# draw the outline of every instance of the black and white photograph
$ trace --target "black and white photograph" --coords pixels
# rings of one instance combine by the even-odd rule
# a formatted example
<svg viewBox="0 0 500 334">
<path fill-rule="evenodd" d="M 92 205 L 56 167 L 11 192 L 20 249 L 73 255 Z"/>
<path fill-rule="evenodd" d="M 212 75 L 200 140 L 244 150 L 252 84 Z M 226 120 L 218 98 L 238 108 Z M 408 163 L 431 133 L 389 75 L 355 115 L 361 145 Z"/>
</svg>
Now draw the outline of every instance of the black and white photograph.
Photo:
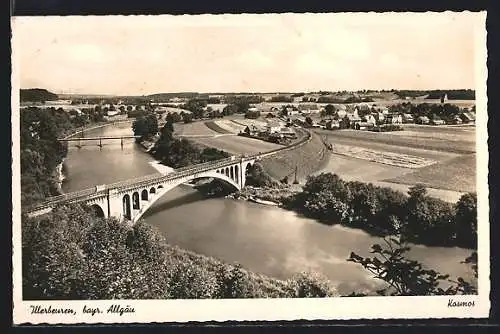
<svg viewBox="0 0 500 334">
<path fill-rule="evenodd" d="M 447 12 L 433 13 L 358 13 L 12 17 L 13 291 L 15 323 L 89 323 L 254 320 L 486 317 L 489 311 L 489 236 L 486 71 L 486 12 Z"/>
</svg>

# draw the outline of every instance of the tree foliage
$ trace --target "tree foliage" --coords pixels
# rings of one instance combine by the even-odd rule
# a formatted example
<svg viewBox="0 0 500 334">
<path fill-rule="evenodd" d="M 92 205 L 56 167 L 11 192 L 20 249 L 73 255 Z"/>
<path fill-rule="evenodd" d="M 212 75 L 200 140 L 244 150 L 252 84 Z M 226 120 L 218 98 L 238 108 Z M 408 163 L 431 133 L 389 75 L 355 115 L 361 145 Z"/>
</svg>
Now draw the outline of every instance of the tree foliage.
<svg viewBox="0 0 500 334">
<path fill-rule="evenodd" d="M 185 167 L 194 164 L 217 160 L 229 157 L 230 154 L 221 150 L 210 148 L 201 148 L 190 141 L 186 139 L 178 139 L 173 137 L 174 128 L 173 126 L 174 120 L 173 116 L 168 116 L 167 114 L 166 123 L 160 133 L 160 137 L 152 150 L 154 157 L 159 160 L 164 164 L 173 168 Z"/>
<path fill-rule="evenodd" d="M 386 287 L 376 291 L 380 295 L 417 296 L 436 295 L 477 294 L 476 287 L 472 284 L 460 277 L 455 281 L 450 279 L 448 274 L 442 274 L 434 270 L 425 268 L 422 264 L 405 256 L 410 249 L 408 245 L 397 238 L 392 237 L 388 238 L 383 238 L 384 244 L 376 244 L 372 246 L 371 253 L 375 255 L 372 257 L 363 257 L 353 252 L 351 254 L 347 261 L 359 264 L 368 271 L 376 278 L 386 282 Z"/>
<path fill-rule="evenodd" d="M 245 184 L 249 186 L 262 187 L 278 187 L 280 183 L 275 180 L 266 172 L 264 168 L 260 163 L 256 162 L 251 166 L 248 167 L 248 171 L 246 173 L 246 180 Z"/>
<path fill-rule="evenodd" d="M 325 279 L 313 274 L 305 274 L 283 281 L 252 273 L 238 265 L 225 264 L 217 260 L 199 255 L 168 245 L 162 235 L 152 227 L 142 222 L 133 225 L 113 219 L 98 218 L 92 209 L 83 205 L 72 205 L 57 208 L 43 216 L 32 218 L 24 216 L 22 226 L 22 241 L 23 299 L 28 300 L 120 299 L 215 298 L 323 297 L 335 295 L 335 291 Z"/>
<path fill-rule="evenodd" d="M 323 173 L 318 175 L 309 177 L 301 192 L 285 200 L 284 205 L 328 224 L 340 224 L 348 226 L 361 228 L 373 234 L 383 236 L 399 234 L 407 241 L 430 245 L 467 247 L 473 249 L 477 248 L 477 200 L 475 194 L 466 194 L 454 205 L 427 195 L 426 189 L 421 185 L 417 185 L 409 189 L 408 195 L 391 189 L 354 181 L 348 182 L 344 181 L 334 174 L 328 173 Z"/>
<path fill-rule="evenodd" d="M 48 91 L 49 90 L 43 89 L 36 88 L 32 89 L 21 89 L 20 92 L 20 101 L 23 102 L 27 101 L 32 102 L 42 102 L 56 100 L 58 99 L 58 95 Z"/>
<path fill-rule="evenodd" d="M 132 128 L 135 136 L 141 136 L 141 140 L 143 138 L 150 137 L 158 133 L 158 121 L 155 115 L 149 113 L 149 115 L 138 118 L 133 122 Z"/>
<path fill-rule="evenodd" d="M 22 205 L 30 205 L 48 196 L 59 194 L 58 181 L 58 175 L 56 175 L 56 167 L 61 164 L 68 151 L 67 144 L 58 141 L 58 138 L 67 134 L 73 129 L 82 125 L 78 118 L 71 118 L 69 114 L 62 109 L 29 107 L 21 111 L 20 116 L 20 154 L 21 176 L 21 197 Z"/>
</svg>

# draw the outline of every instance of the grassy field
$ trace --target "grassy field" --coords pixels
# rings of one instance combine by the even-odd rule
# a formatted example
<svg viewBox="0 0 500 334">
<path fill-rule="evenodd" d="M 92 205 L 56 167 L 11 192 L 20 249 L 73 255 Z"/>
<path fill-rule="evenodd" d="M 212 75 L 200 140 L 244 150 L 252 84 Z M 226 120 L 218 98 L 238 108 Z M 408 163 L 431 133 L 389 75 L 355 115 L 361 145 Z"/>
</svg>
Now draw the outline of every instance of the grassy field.
<svg viewBox="0 0 500 334">
<path fill-rule="evenodd" d="M 193 122 L 191 123 L 176 123 L 174 126 L 174 134 L 180 136 L 186 136 L 195 135 L 193 136 L 206 135 L 208 136 L 213 135 L 217 135 L 220 133 L 206 126 L 204 122 Z"/>
<path fill-rule="evenodd" d="M 350 181 L 357 181 L 372 182 L 402 175 L 413 171 L 412 169 L 382 164 L 375 162 L 363 160 L 356 158 L 339 155 L 335 154 L 331 154 L 328 161 L 321 171 L 322 172 L 330 172 L 338 175 L 344 179 Z"/>
<path fill-rule="evenodd" d="M 327 136 L 329 140 L 333 143 L 337 141 L 348 140 L 352 146 L 362 146 L 363 143 L 376 143 L 407 148 L 413 148 L 461 154 L 475 153 L 475 142 L 468 140 L 453 140 L 437 138 L 432 138 L 416 135 L 408 136 L 390 133 L 376 133 L 367 131 L 345 130 L 336 131 L 322 130 L 315 130 L 318 134 Z"/>
<path fill-rule="evenodd" d="M 428 187 L 429 195 L 453 202 L 460 197 L 463 192 L 475 191 L 476 168 L 475 159 L 475 127 L 436 127 L 412 125 L 405 126 L 405 130 L 392 133 L 373 133 L 362 131 L 347 130 L 337 131 L 319 131 L 332 145 L 348 145 L 376 151 L 409 155 L 433 160 L 437 163 L 416 169 L 412 169 L 388 165 L 344 155 L 332 154 L 326 166 L 322 171 L 335 173 L 346 180 L 354 180 L 373 183 L 382 186 L 387 186 L 400 191 L 406 192 L 409 187 L 417 183 L 421 183 Z"/>
<path fill-rule="evenodd" d="M 237 134 L 245 129 L 246 126 L 237 123 L 232 120 L 228 119 L 222 119 L 224 120 L 220 120 L 214 121 L 215 125 L 227 132 Z"/>
<path fill-rule="evenodd" d="M 461 156 L 429 166 L 421 168 L 414 172 L 384 180 L 388 182 L 407 184 L 412 184 L 421 183 L 429 187 L 445 189 L 463 192 L 472 192 L 476 191 L 476 154 L 470 154 Z"/>
<path fill-rule="evenodd" d="M 223 150 L 232 154 L 255 154 L 260 152 L 264 152 L 276 149 L 284 146 L 272 143 L 271 143 L 256 139 L 248 138 L 240 136 L 224 136 L 215 138 L 211 137 L 205 138 L 189 138 L 192 140 L 200 143 L 204 145 L 217 148 Z"/>
<path fill-rule="evenodd" d="M 234 133 L 230 131 L 219 126 L 216 122 L 212 121 L 208 121 L 210 122 L 205 122 L 206 127 L 207 127 L 212 130 L 218 133 L 223 134 L 225 134 Z"/>
</svg>

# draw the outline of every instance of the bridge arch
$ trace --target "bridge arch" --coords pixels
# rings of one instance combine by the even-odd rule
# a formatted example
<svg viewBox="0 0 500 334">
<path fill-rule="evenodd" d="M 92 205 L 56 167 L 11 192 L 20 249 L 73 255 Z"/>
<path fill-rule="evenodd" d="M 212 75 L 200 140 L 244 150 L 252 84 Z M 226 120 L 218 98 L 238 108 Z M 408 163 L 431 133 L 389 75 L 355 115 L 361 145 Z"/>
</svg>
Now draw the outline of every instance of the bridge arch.
<svg viewBox="0 0 500 334">
<path fill-rule="evenodd" d="M 235 165 L 234 168 L 235 179 L 236 183 L 239 183 L 239 166 L 237 165 Z"/>
<path fill-rule="evenodd" d="M 147 201 L 149 196 L 148 197 L 149 193 L 147 189 L 143 189 L 145 190 L 142 190 L 141 195 L 141 200 L 143 200 Z"/>
<path fill-rule="evenodd" d="M 141 218 L 144 213 L 147 212 L 150 207 L 165 194 L 169 192 L 168 191 L 173 189 L 180 185 L 190 181 L 205 178 L 211 178 L 221 180 L 235 188 L 237 190 L 241 189 L 240 185 L 228 176 L 224 174 L 219 173 L 215 170 L 213 171 L 197 174 L 197 177 L 187 178 L 182 178 L 175 182 L 161 184 L 156 187 L 158 189 L 162 188 L 166 190 L 161 192 L 160 192 L 158 196 L 154 196 L 150 197 L 148 201 L 143 203 L 142 210 L 131 220 L 134 222 Z M 227 172 L 229 175 L 229 168 L 227 168 Z M 138 194 L 137 192 L 133 194 Z"/>
<path fill-rule="evenodd" d="M 151 194 L 155 194 L 156 192 L 156 191 L 155 187 L 152 187 L 149 192 Z"/>
<path fill-rule="evenodd" d="M 133 193 L 132 198 L 132 208 L 135 210 L 139 210 L 140 208 L 140 201 L 139 194 L 137 191 Z"/>
<path fill-rule="evenodd" d="M 122 201 L 123 205 L 123 217 L 127 219 L 131 219 L 131 209 L 130 196 L 127 194 L 126 193 L 123 197 Z"/>
<path fill-rule="evenodd" d="M 233 179 L 234 179 L 234 168 L 232 165 L 230 168 L 230 178 Z"/>
<path fill-rule="evenodd" d="M 106 217 L 105 216 L 104 211 L 101 207 L 100 205 L 96 204 L 92 204 L 90 207 L 93 211 L 97 217 L 102 218 Z"/>
</svg>

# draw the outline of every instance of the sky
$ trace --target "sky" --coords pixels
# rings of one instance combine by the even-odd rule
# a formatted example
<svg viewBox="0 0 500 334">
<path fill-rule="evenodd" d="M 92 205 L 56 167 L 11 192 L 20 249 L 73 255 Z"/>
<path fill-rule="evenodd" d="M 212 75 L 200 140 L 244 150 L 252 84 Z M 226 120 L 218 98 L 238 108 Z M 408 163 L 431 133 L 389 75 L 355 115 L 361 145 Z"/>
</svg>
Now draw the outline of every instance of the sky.
<svg viewBox="0 0 500 334">
<path fill-rule="evenodd" d="M 15 17 L 12 22 L 13 40 L 13 59 L 18 69 L 20 88 L 44 88 L 56 93 L 128 95 L 144 95 L 165 92 L 299 92 L 377 89 L 456 89 L 475 87 L 476 33 L 484 31 L 484 18 L 477 13 L 369 13 L 236 15 L 124 16 Z"/>
</svg>

